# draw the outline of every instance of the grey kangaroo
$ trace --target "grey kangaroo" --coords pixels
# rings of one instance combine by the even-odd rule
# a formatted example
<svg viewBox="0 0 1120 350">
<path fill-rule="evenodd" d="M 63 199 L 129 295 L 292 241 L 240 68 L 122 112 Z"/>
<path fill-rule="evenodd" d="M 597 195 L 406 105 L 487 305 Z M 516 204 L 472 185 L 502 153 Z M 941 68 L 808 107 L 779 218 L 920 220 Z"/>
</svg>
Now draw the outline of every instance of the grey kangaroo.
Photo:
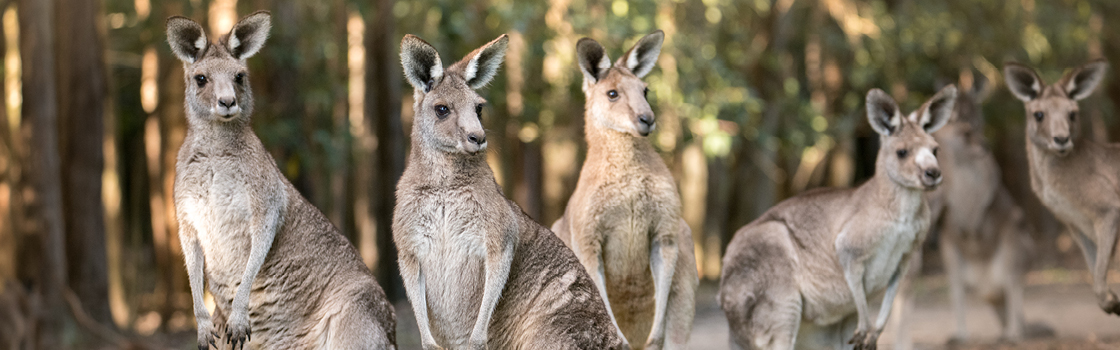
<svg viewBox="0 0 1120 350">
<path fill-rule="evenodd" d="M 249 125 L 253 104 L 246 59 L 261 50 L 270 29 L 270 14 L 259 11 L 240 20 L 227 35 L 212 43 L 200 25 L 185 17 L 170 17 L 167 22 L 167 38 L 173 52 L 184 64 L 186 89 L 187 135 L 177 157 L 174 197 L 196 320 L 199 350 L 226 344 L 233 348 L 272 349 L 395 349 L 395 315 L 384 294 L 354 248 L 340 232 L 288 182 Z M 213 319 L 203 302 L 204 280 L 217 305 Z"/>
<path fill-rule="evenodd" d="M 1104 77 L 1109 64 L 1101 59 L 1075 68 L 1067 73 L 1056 83 L 1047 86 L 1032 68 L 1016 63 L 1007 63 L 1004 67 L 1005 79 L 1011 93 L 1024 102 L 1027 120 L 1025 132 L 1026 145 L 1032 190 L 1045 206 L 1064 224 L 1080 248 L 1088 265 L 1099 306 L 1106 313 L 1120 315 L 1120 299 L 1108 286 L 1107 277 L 1120 230 L 1120 144 L 1098 143 L 1081 136 L 1078 101 L 1089 97 Z"/>
<path fill-rule="evenodd" d="M 485 101 L 475 90 L 483 87 L 495 76 L 504 56 L 509 38 L 504 35 L 474 51 L 445 69 L 435 48 L 417 37 L 408 34 L 401 42 L 401 58 L 405 76 L 414 88 L 414 119 L 408 165 L 397 187 L 397 203 L 394 214 L 393 233 L 398 250 L 400 267 L 406 291 L 417 320 L 424 349 L 625 349 L 624 343 L 612 324 L 604 304 L 591 280 L 574 255 L 554 234 L 534 221 L 513 202 L 504 197 L 486 160 L 486 137 L 481 118 Z"/>
<path fill-rule="evenodd" d="M 723 262 L 719 301 L 730 325 L 733 345 L 748 349 L 876 349 L 878 337 L 889 318 L 892 303 L 913 253 L 928 232 L 931 212 L 922 195 L 938 186 L 942 179 L 936 155 L 937 143 L 930 134 L 946 124 L 954 107 L 957 91 L 954 86 L 947 86 L 914 112 L 904 117 L 892 98 L 881 90 L 871 89 L 866 98 L 867 116 L 873 129 L 880 134 L 880 148 L 873 177 L 857 188 L 813 190 L 783 201 L 737 232 L 728 247 Z M 884 295 L 877 317 L 873 319 L 867 300 L 877 295 Z"/>
</svg>

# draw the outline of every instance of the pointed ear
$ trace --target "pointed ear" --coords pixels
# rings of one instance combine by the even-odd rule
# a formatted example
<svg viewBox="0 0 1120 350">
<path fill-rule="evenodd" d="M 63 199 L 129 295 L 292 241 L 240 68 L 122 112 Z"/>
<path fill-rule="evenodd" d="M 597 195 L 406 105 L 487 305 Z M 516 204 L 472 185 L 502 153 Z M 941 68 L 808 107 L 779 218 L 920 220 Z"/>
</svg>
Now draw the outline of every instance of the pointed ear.
<svg viewBox="0 0 1120 350">
<path fill-rule="evenodd" d="M 992 86 L 985 75 L 981 74 L 974 74 L 974 77 L 971 89 L 969 93 L 970 98 L 977 103 L 980 103 L 986 100 L 990 95 L 992 90 Z"/>
<path fill-rule="evenodd" d="M 442 78 L 444 70 L 438 52 L 428 43 L 416 36 L 409 34 L 402 39 L 401 46 L 401 60 L 405 77 L 414 88 L 428 93 Z"/>
<path fill-rule="evenodd" d="M 1064 77 L 1061 84 L 1071 99 L 1077 100 L 1081 100 L 1091 95 L 1094 90 L 1103 79 L 1107 71 L 1108 65 L 1107 61 L 1100 59 L 1086 64 L 1073 70 Z"/>
<path fill-rule="evenodd" d="M 664 38 L 664 31 L 658 30 L 641 38 L 624 56 L 620 57 L 616 65 L 621 65 L 626 67 L 636 76 L 641 78 L 648 74 L 654 67 L 659 56 Z"/>
<path fill-rule="evenodd" d="M 174 54 L 181 60 L 187 63 L 194 63 L 197 59 L 201 57 L 208 47 L 209 41 L 201 25 L 194 21 L 188 18 L 180 16 L 173 16 L 167 19 L 167 40 Z"/>
<path fill-rule="evenodd" d="M 611 66 L 609 58 L 605 52 L 605 50 L 599 43 L 592 39 L 588 38 L 582 38 L 577 43 L 577 53 L 579 65 L 585 79 L 585 83 L 593 84 L 604 78 L 607 71 Z"/>
<path fill-rule="evenodd" d="M 869 91 L 866 97 L 866 102 L 867 116 L 871 126 L 878 133 L 884 136 L 889 136 L 898 131 L 902 118 L 901 113 L 895 101 L 886 93 L 882 90 L 876 88 Z"/>
<path fill-rule="evenodd" d="M 245 59 L 254 55 L 262 48 L 268 38 L 271 27 L 271 17 L 269 12 L 265 11 L 258 11 L 240 20 L 230 31 L 227 42 L 227 47 L 234 58 L 241 59 Z"/>
<path fill-rule="evenodd" d="M 1004 75 L 1005 81 L 1011 93 L 1024 102 L 1028 102 L 1039 97 L 1042 91 L 1042 81 L 1033 69 L 1024 65 L 1016 63 L 1006 63 L 1004 67 Z"/>
<path fill-rule="evenodd" d="M 473 89 L 478 89 L 484 86 L 490 82 L 496 74 L 504 59 L 509 40 L 507 34 L 502 35 L 471 53 L 466 56 L 466 65 L 463 71 L 463 76 L 469 86 Z"/>
<path fill-rule="evenodd" d="M 953 113 L 958 91 L 954 85 L 948 85 L 942 89 L 923 105 L 917 121 L 919 126 L 927 133 L 933 133 L 945 125 L 949 120 Z"/>
</svg>

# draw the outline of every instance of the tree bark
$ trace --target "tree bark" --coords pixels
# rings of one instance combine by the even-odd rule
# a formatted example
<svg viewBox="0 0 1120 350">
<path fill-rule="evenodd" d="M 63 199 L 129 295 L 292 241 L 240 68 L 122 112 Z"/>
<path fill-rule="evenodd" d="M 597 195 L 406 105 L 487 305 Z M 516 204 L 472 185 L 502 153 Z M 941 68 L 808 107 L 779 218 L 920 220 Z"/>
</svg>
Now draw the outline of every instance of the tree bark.
<svg viewBox="0 0 1120 350">
<path fill-rule="evenodd" d="M 101 199 L 103 114 L 107 88 L 102 53 L 102 31 L 96 26 L 101 4 L 99 0 L 71 0 L 67 6 L 56 7 L 59 42 L 57 46 L 59 91 L 58 108 L 63 195 L 63 208 L 67 214 L 65 225 L 68 274 L 71 286 L 92 318 L 103 325 L 112 325 L 108 299 L 108 291 L 103 209 Z"/>
<path fill-rule="evenodd" d="M 396 184 L 404 170 L 405 143 L 404 132 L 400 118 L 401 98 L 400 84 L 401 76 L 399 65 L 397 36 L 395 34 L 396 22 L 392 12 L 396 0 L 377 0 L 372 12 L 367 15 L 366 38 L 367 58 L 366 87 L 367 125 L 372 125 L 377 139 L 376 154 L 376 172 L 370 196 L 375 220 L 379 261 L 376 273 L 382 286 L 390 300 L 403 298 L 404 292 L 398 270 L 396 249 L 392 237 L 392 221 Z"/>
<path fill-rule="evenodd" d="M 29 208 L 32 224 L 28 227 L 38 242 L 24 248 L 37 247 L 39 254 L 28 254 L 38 258 L 41 269 L 35 279 L 42 295 L 43 307 L 39 312 L 41 327 L 37 342 L 40 348 L 52 349 L 61 348 L 61 335 L 66 324 L 67 314 L 63 294 L 67 287 L 67 278 L 62 197 L 62 184 L 60 172 L 55 55 L 54 57 L 53 0 L 23 0 L 19 2 L 20 45 L 23 91 L 22 127 L 28 138 L 28 150 L 27 177 L 33 193 Z"/>
</svg>

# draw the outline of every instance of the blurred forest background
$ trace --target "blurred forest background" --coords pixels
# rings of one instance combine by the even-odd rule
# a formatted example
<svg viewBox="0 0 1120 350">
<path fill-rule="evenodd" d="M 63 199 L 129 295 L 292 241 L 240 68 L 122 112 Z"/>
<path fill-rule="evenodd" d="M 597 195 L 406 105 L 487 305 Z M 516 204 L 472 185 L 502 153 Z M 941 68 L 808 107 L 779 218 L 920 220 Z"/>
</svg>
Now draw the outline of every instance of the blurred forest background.
<svg viewBox="0 0 1120 350">
<path fill-rule="evenodd" d="M 0 126 L 0 348 L 14 335 L 33 330 L 39 348 L 52 349 L 89 341 L 119 342 L 118 332 L 142 335 L 193 331 L 193 317 L 172 202 L 175 155 L 185 133 L 182 66 L 165 43 L 165 18 L 180 14 L 201 22 L 212 38 L 227 32 L 239 17 L 260 9 L 273 13 L 273 31 L 263 51 L 249 61 L 256 104 L 253 127 L 290 180 L 351 239 L 392 298 L 402 299 L 390 230 L 395 184 L 404 167 L 412 110 L 411 89 L 401 77 L 398 44 L 408 32 L 430 41 L 449 63 L 504 32 L 512 38 L 499 78 L 481 93 L 490 102 L 483 116 L 491 142 L 489 159 L 506 194 L 547 226 L 560 215 L 576 182 L 584 154 L 581 79 L 574 55 L 577 39 L 587 36 L 602 42 L 614 59 L 643 35 L 660 28 L 667 37 L 657 68 L 646 78 L 659 127 L 650 139 L 678 178 L 685 217 L 693 230 L 702 278 L 713 280 L 719 277 L 721 251 L 733 232 L 778 201 L 812 187 L 854 185 L 872 174 L 878 139 L 865 122 L 862 99 L 869 88 L 884 88 L 909 112 L 944 84 L 959 82 L 964 89 L 984 77 L 996 90 L 985 106 L 986 134 L 1003 167 L 1003 177 L 1034 223 L 1039 252 L 1035 268 L 1084 267 L 1072 242 L 1030 192 L 1024 152 L 1022 105 L 1003 89 L 1000 68 L 1009 59 L 1040 67 L 1044 80 L 1055 81 L 1065 69 L 1099 56 L 1120 63 L 1120 3 L 1112 0 L 669 0 L 429 1 L 353 0 L 0 0 L 3 63 Z M 1111 69 L 1103 88 L 1082 104 L 1089 138 L 1119 140 L 1120 69 Z"/>
</svg>

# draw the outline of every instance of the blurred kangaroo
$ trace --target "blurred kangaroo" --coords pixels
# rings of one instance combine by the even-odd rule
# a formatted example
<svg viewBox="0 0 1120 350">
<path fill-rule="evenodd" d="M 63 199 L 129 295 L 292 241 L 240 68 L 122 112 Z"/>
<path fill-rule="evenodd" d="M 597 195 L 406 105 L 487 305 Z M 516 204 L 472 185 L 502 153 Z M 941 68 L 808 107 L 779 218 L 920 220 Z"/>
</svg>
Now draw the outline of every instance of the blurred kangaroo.
<svg viewBox="0 0 1120 350">
<path fill-rule="evenodd" d="M 623 339 L 617 336 L 606 309 L 591 280 L 572 252 L 552 233 L 535 222 L 514 203 L 504 197 L 486 160 L 486 134 L 480 121 L 485 100 L 475 92 L 493 79 L 504 57 L 509 38 L 504 35 L 474 51 L 445 70 L 435 48 L 417 37 L 408 34 L 401 42 L 401 58 L 405 76 L 414 88 L 414 117 L 411 149 L 407 166 L 398 186 L 393 228 L 404 285 L 416 317 L 424 349 L 625 349 Z"/>
<path fill-rule="evenodd" d="M 217 42 L 211 42 L 199 24 L 185 17 L 170 17 L 167 22 L 167 37 L 173 53 L 184 62 L 188 132 L 177 158 L 174 197 L 198 331 L 198 349 L 227 342 L 232 348 L 274 349 L 395 349 L 395 315 L 384 294 L 354 248 L 340 232 L 288 182 L 249 125 L 253 104 L 246 61 L 263 47 L 270 29 L 270 15 L 262 10 L 244 18 Z M 213 320 L 203 301 L 204 279 L 217 305 Z"/>
<path fill-rule="evenodd" d="M 1117 243 L 1118 230 L 1120 230 L 1120 144 L 1102 144 L 1081 136 L 1078 101 L 1089 97 L 1105 75 L 1109 64 L 1105 60 L 1096 60 L 1068 71 L 1056 84 L 1046 85 L 1032 68 L 1016 63 L 1007 63 L 1004 67 L 1004 76 L 1010 92 L 1025 103 L 1026 119 L 1026 146 L 1032 189 L 1041 201 L 1066 227 L 1082 251 L 1088 265 L 1099 306 L 1104 312 L 1120 315 L 1120 298 L 1107 285 L 1107 275 Z"/>
<path fill-rule="evenodd" d="M 892 98 L 880 89 L 871 89 L 866 98 L 868 118 L 873 129 L 881 135 L 874 176 L 864 184 L 852 189 L 825 189 L 809 191 L 779 203 L 754 221 L 737 231 L 725 253 L 718 300 L 730 324 L 733 347 L 748 349 L 875 349 L 878 337 L 890 314 L 892 303 L 913 253 L 924 239 L 930 223 L 930 211 L 923 196 L 924 192 L 936 188 L 942 179 L 936 155 L 938 145 L 930 134 L 943 126 L 951 116 L 957 93 L 955 86 L 947 86 L 914 112 L 905 117 Z M 878 316 L 874 321 L 867 300 L 877 295 L 884 295 Z"/>
<path fill-rule="evenodd" d="M 698 281 L 691 231 L 680 215 L 680 199 L 671 173 L 646 137 L 655 127 L 654 114 L 646 98 L 648 90 L 641 78 L 654 69 L 665 35 L 659 30 L 642 38 L 613 65 L 600 43 L 585 37 L 576 44 L 579 66 L 584 76 L 585 108 L 585 131 L 588 147 L 587 158 L 581 170 L 578 183 L 564 214 L 551 228 L 574 251 L 593 278 L 614 322 L 630 344 L 643 344 L 646 349 L 678 349 L 687 347 L 695 310 L 695 291 Z"/>
<path fill-rule="evenodd" d="M 938 189 L 927 194 L 933 219 L 938 230 L 939 247 L 949 280 L 950 296 L 956 318 L 956 333 L 951 341 L 962 341 L 967 338 L 965 293 L 967 288 L 979 296 L 995 309 L 1001 325 L 1004 340 L 1019 341 L 1025 336 L 1054 334 L 1052 330 L 1041 323 L 1025 327 L 1023 312 L 1023 279 L 1030 267 L 1030 257 L 1034 249 L 1025 215 L 1001 180 L 999 167 L 983 136 L 984 119 L 982 114 L 981 103 L 989 93 L 987 81 L 979 74 L 969 92 L 958 96 L 952 116 L 946 126 L 932 134 L 940 146 L 939 163 L 945 178 L 944 182 Z"/>
</svg>

